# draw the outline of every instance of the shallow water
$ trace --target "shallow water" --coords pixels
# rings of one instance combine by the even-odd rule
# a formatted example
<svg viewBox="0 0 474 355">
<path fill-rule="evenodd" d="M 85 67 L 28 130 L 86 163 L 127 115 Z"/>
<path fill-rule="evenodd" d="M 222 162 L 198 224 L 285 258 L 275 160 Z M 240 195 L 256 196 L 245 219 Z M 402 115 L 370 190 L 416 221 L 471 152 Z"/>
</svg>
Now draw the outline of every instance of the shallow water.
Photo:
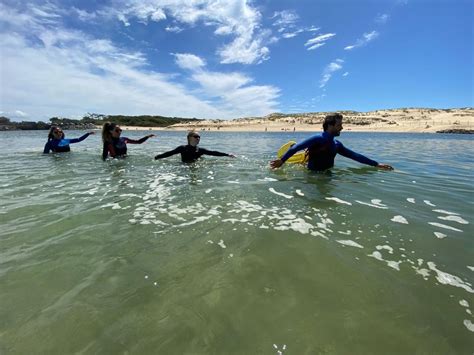
<svg viewBox="0 0 474 355">
<path fill-rule="evenodd" d="M 0 175 L 0 353 L 257 354 L 307 354 L 472 353 L 474 346 L 474 312 L 473 173 L 474 141 L 470 136 L 450 135 L 343 133 L 340 140 L 348 147 L 377 160 L 397 167 L 393 172 L 379 171 L 339 156 L 331 173 L 315 174 L 293 164 L 272 172 L 267 164 L 279 146 L 291 139 L 302 140 L 308 133 L 246 133 L 202 132 L 202 147 L 237 154 L 237 158 L 206 157 L 191 166 L 180 163 L 178 156 L 154 162 L 153 156 L 184 143 L 185 132 L 161 132 L 143 145 L 130 145 L 127 159 L 101 162 L 99 135 L 72 146 L 72 153 L 41 155 L 47 132 L 0 132 L 0 148 L 3 153 Z M 140 138 L 148 132 L 124 132 L 127 136 Z M 69 131 L 67 137 L 76 137 L 84 132 Z"/>
</svg>

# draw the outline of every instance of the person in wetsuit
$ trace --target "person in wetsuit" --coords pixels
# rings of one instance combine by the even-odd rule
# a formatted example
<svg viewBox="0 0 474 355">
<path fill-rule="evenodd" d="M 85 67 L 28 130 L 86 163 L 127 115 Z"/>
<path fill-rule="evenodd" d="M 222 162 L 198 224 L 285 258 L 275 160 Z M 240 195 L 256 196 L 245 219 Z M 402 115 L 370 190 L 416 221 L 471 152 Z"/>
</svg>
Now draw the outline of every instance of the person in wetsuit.
<svg viewBox="0 0 474 355">
<path fill-rule="evenodd" d="M 284 162 L 297 152 L 304 149 L 308 155 L 308 163 L 307 167 L 311 170 L 318 171 L 322 171 L 333 167 L 336 153 L 356 161 L 360 163 L 365 164 L 386 170 L 393 170 L 392 166 L 379 163 L 347 148 L 340 142 L 334 138 L 339 135 L 343 128 L 342 124 L 343 116 L 339 113 L 326 115 L 323 125 L 324 133 L 315 135 L 299 143 L 294 145 L 279 159 L 274 160 L 269 163 L 272 168 L 278 168 L 284 164 Z"/>
<path fill-rule="evenodd" d="M 48 134 L 48 140 L 44 148 L 43 153 L 47 154 L 51 151 L 55 153 L 64 152 L 70 152 L 70 144 L 76 143 L 80 142 L 84 140 L 90 135 L 96 133 L 93 131 L 89 132 L 78 138 L 66 139 L 63 131 L 60 127 L 52 126 Z"/>
<path fill-rule="evenodd" d="M 106 122 L 103 126 L 102 132 L 103 146 L 103 150 L 102 157 L 104 162 L 109 155 L 113 158 L 124 157 L 127 153 L 127 144 L 141 144 L 150 138 L 155 136 L 154 134 L 150 134 L 138 140 L 134 140 L 126 137 L 121 137 L 122 129 L 115 123 Z"/>
<path fill-rule="evenodd" d="M 203 155 L 220 156 L 226 156 L 234 158 L 235 156 L 231 154 L 224 153 L 216 151 L 213 151 L 198 147 L 200 140 L 200 135 L 194 131 L 190 131 L 187 136 L 188 144 L 179 146 L 173 150 L 155 156 L 155 160 L 164 158 L 180 153 L 182 162 L 188 163 L 193 162 L 199 158 Z"/>
</svg>

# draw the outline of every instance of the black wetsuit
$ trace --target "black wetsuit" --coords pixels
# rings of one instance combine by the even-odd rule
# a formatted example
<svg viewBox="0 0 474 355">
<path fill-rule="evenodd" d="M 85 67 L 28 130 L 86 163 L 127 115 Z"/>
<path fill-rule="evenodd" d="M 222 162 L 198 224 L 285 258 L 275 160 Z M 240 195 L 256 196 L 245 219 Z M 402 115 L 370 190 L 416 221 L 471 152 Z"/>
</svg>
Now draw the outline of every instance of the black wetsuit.
<svg viewBox="0 0 474 355">
<path fill-rule="evenodd" d="M 127 153 L 127 143 L 134 144 L 140 144 L 146 141 L 150 137 L 146 136 L 138 140 L 134 140 L 126 137 L 112 138 L 112 142 L 104 142 L 102 157 L 104 161 L 107 157 L 109 155 L 114 158 L 119 157 L 124 157 Z"/>
<path fill-rule="evenodd" d="M 186 162 L 186 163 L 195 161 L 203 155 L 220 156 L 230 156 L 229 154 L 216 151 L 212 151 L 202 148 L 195 146 L 189 145 L 185 145 L 179 146 L 173 150 L 155 156 L 155 160 L 164 158 L 180 153 L 181 155 L 182 162 Z"/>
</svg>

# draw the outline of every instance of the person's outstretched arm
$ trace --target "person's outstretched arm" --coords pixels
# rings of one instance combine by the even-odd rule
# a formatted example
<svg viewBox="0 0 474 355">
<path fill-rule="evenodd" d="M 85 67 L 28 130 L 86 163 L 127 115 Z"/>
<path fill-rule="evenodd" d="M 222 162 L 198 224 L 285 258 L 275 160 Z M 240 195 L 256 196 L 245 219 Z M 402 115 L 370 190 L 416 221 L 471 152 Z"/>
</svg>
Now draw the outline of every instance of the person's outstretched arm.
<svg viewBox="0 0 474 355">
<path fill-rule="evenodd" d="M 177 154 L 182 152 L 183 146 L 180 146 L 170 151 L 157 155 L 156 155 L 154 159 L 156 160 L 169 157 L 170 156 Z"/>
<path fill-rule="evenodd" d="M 232 154 L 224 153 L 223 152 L 215 151 L 208 150 L 204 148 L 199 148 L 199 149 L 202 153 L 206 155 L 217 156 L 221 156 L 236 157 Z"/>
<path fill-rule="evenodd" d="M 138 140 L 134 140 L 129 138 L 126 138 L 126 143 L 135 144 L 141 144 L 145 142 L 148 139 L 155 136 L 154 134 L 150 134 Z"/>
<path fill-rule="evenodd" d="M 92 132 L 89 132 L 78 138 L 68 139 L 70 144 L 75 143 L 81 142 L 82 141 L 88 137 L 89 135 L 94 134 L 96 133 L 94 131 L 90 131 Z"/>
<path fill-rule="evenodd" d="M 315 144 L 325 139 L 319 135 L 317 135 L 309 138 L 299 143 L 292 146 L 282 157 L 282 158 L 271 161 L 270 164 L 271 168 L 278 168 L 283 165 L 286 160 L 287 160 L 296 153 L 301 150 L 306 149 Z"/>
<path fill-rule="evenodd" d="M 393 167 L 387 164 L 381 164 L 376 161 L 364 156 L 364 155 L 355 152 L 343 146 L 342 143 L 338 142 L 338 153 L 345 157 L 349 158 L 358 162 L 364 164 L 376 167 L 387 170 L 393 170 Z"/>
</svg>

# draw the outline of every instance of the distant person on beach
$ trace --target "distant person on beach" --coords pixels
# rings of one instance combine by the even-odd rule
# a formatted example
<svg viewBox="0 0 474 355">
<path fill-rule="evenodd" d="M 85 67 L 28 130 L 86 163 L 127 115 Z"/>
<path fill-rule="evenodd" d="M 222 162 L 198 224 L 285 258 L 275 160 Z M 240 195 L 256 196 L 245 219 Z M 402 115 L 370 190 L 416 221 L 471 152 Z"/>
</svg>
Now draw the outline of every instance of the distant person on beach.
<svg viewBox="0 0 474 355">
<path fill-rule="evenodd" d="M 234 158 L 235 156 L 231 154 L 224 153 L 216 151 L 213 151 L 198 147 L 198 145 L 200 142 L 200 135 L 194 131 L 190 131 L 187 136 L 188 144 L 179 146 L 173 150 L 155 156 L 155 160 L 166 158 L 173 155 L 180 153 L 182 162 L 188 163 L 196 160 L 203 155 L 220 156 L 226 156 Z"/>
<path fill-rule="evenodd" d="M 356 161 L 360 163 L 365 164 L 386 170 L 393 170 L 392 166 L 385 164 L 381 164 L 362 155 L 348 149 L 340 142 L 333 138 L 339 136 L 343 128 L 342 124 L 343 116 L 339 112 L 325 117 L 323 124 L 324 133 L 315 135 L 299 143 L 294 145 L 279 159 L 274 160 L 270 162 L 271 168 L 278 168 L 282 166 L 284 162 L 300 150 L 306 149 L 306 154 L 308 154 L 308 163 L 307 167 L 311 170 L 318 171 L 322 171 L 333 167 L 336 153 Z"/>
<path fill-rule="evenodd" d="M 70 144 L 76 143 L 80 142 L 84 140 L 90 135 L 96 133 L 93 131 L 91 131 L 78 138 L 66 139 L 63 131 L 60 127 L 52 126 L 48 134 L 48 140 L 45 145 L 43 153 L 47 154 L 51 151 L 55 153 L 62 152 L 70 152 Z"/>
<path fill-rule="evenodd" d="M 154 134 L 150 134 L 138 140 L 134 140 L 126 137 L 121 137 L 122 129 L 115 123 L 110 123 L 108 122 L 103 125 L 102 133 L 103 145 L 103 150 L 102 157 L 104 162 L 108 156 L 113 158 L 124 157 L 127 153 L 127 144 L 141 144 L 150 138 L 155 136 Z"/>
</svg>

